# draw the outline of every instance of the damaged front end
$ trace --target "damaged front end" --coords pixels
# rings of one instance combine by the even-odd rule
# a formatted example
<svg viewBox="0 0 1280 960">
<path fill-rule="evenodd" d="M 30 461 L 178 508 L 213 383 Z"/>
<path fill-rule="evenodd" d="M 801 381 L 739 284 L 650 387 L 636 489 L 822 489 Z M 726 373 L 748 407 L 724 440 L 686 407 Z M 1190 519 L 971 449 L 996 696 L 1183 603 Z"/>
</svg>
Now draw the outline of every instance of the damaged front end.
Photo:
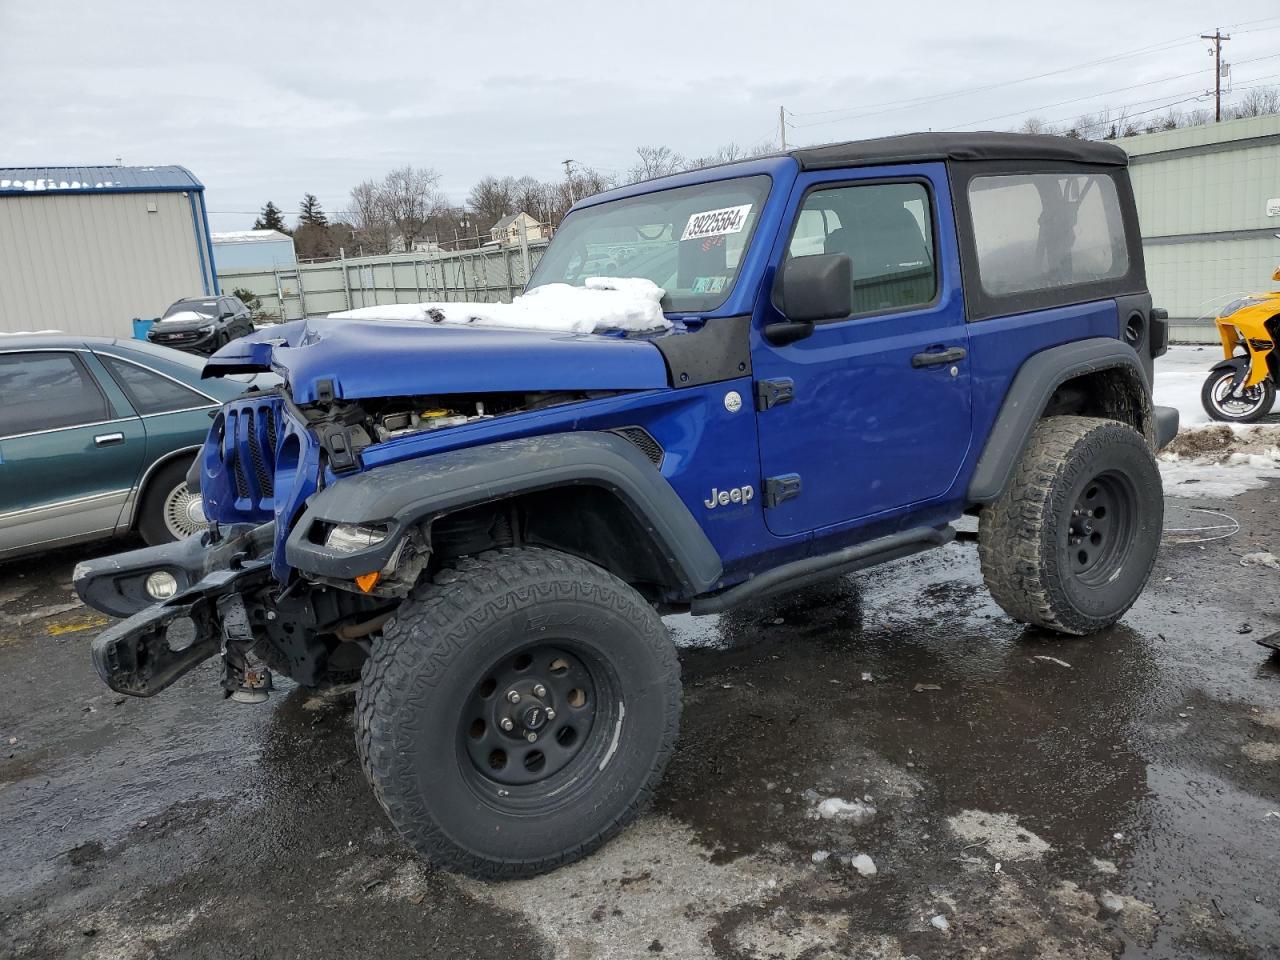
<svg viewBox="0 0 1280 960">
<path fill-rule="evenodd" d="M 399 523 L 369 496 L 394 464 L 415 474 L 446 450 L 470 445 L 442 437 L 447 433 L 487 445 L 508 432 L 499 422 L 554 415 L 555 409 L 667 384 L 665 365 L 653 345 L 605 338 L 430 328 L 374 322 L 313 320 L 295 322 L 236 341 L 210 359 L 206 375 L 275 370 L 286 382 L 275 390 L 249 392 L 218 410 L 188 480 L 198 486 L 211 528 L 199 537 L 84 563 L 76 569 L 75 587 L 86 604 L 124 620 L 104 630 L 93 645 L 94 666 L 111 689 L 130 696 L 150 697 L 211 656 L 221 657 L 223 690 L 240 700 L 261 699 L 275 671 L 311 688 L 356 679 L 373 637 L 418 580 L 448 557 L 514 541 L 517 526 L 503 510 L 490 510 L 409 524 Z M 320 494 L 350 502 L 339 517 L 307 517 Z"/>
<path fill-rule="evenodd" d="M 355 641 L 383 622 L 392 610 L 386 602 L 325 588 L 283 591 L 270 573 L 275 523 L 224 529 L 216 540 L 207 535 L 78 564 L 73 581 L 82 599 L 95 608 L 127 617 L 101 632 L 90 647 L 95 668 L 109 688 L 129 696 L 151 697 L 212 656 L 221 655 L 221 684 L 227 696 L 248 701 L 262 699 L 270 685 L 271 670 L 282 672 L 308 687 L 339 679 L 354 679 L 366 651 Z M 147 593 L 148 580 L 158 573 L 167 574 L 177 586 L 173 596 L 155 603 Z"/>
</svg>

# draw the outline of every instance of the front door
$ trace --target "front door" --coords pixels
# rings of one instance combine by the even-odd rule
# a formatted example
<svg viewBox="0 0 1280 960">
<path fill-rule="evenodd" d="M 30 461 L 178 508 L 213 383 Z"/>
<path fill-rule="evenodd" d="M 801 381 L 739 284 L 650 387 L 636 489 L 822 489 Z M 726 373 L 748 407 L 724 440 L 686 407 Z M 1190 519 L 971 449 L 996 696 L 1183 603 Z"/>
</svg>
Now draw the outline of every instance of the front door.
<svg viewBox="0 0 1280 960">
<path fill-rule="evenodd" d="M 790 202 L 789 227 L 777 238 L 774 263 L 805 255 L 844 253 L 852 259 L 854 313 L 848 317 L 817 325 L 809 337 L 781 347 L 759 338 L 752 358 L 759 388 L 758 423 L 769 529 L 779 537 L 877 519 L 900 508 L 944 497 L 954 485 L 971 441 L 971 406 L 967 332 L 960 285 L 956 236 L 943 164 L 800 175 Z M 768 303 L 756 326 L 782 319 Z"/>
<path fill-rule="evenodd" d="M 143 465 L 146 439 L 141 419 L 124 407 L 120 395 L 98 379 L 96 362 L 85 352 L 68 350 L 0 352 L 0 556 L 23 548 L 112 533 Z"/>
</svg>

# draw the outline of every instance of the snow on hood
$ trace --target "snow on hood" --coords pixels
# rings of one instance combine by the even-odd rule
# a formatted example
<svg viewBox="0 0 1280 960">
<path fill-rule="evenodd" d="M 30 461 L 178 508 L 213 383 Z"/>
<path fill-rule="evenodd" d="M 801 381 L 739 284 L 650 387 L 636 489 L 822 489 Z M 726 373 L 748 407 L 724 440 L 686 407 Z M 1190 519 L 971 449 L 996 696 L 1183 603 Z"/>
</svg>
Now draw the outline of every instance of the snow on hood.
<svg viewBox="0 0 1280 960">
<path fill-rule="evenodd" d="M 330 318 L 370 320 L 403 320 L 565 332 L 581 334 L 614 330 L 633 332 L 651 332 L 669 329 L 672 325 L 664 317 L 660 303 L 665 291 L 652 281 L 642 278 L 597 278 L 587 278 L 584 288 L 557 282 L 537 287 L 515 298 L 511 304 L 470 302 L 402 304 L 361 308 L 328 314 Z"/>
<path fill-rule="evenodd" d="M 179 311 L 157 321 L 157 323 L 165 324 L 172 323 L 187 323 L 197 321 L 213 322 L 213 317 L 193 311 Z"/>
</svg>

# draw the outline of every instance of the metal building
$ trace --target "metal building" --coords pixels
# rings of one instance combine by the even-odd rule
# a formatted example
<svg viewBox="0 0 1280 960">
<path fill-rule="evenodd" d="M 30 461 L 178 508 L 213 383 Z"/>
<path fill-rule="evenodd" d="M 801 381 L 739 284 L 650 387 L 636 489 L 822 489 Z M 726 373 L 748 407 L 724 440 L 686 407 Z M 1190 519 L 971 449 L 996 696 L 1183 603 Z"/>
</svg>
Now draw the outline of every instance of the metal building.
<svg viewBox="0 0 1280 960">
<path fill-rule="evenodd" d="M 1169 310 L 1172 339 L 1188 342 L 1217 342 L 1211 319 L 1222 306 L 1245 293 L 1275 288 L 1272 273 L 1280 263 L 1280 139 L 1280 116 L 1273 115 L 1135 136 L 1115 141 L 1130 154 L 1130 168 L 1143 234 L 1148 281 L 1155 304 Z"/>
<path fill-rule="evenodd" d="M 0 169 L 0 332 L 56 330 L 87 335 L 130 335 L 132 318 L 155 318 L 177 298 L 218 293 L 202 183 L 181 166 L 96 166 Z"/>
<path fill-rule="evenodd" d="M 215 269 L 219 273 L 235 270 L 269 270 L 281 266 L 293 267 L 297 261 L 293 237 L 275 230 L 264 229 L 217 232 L 212 233 Z"/>
</svg>

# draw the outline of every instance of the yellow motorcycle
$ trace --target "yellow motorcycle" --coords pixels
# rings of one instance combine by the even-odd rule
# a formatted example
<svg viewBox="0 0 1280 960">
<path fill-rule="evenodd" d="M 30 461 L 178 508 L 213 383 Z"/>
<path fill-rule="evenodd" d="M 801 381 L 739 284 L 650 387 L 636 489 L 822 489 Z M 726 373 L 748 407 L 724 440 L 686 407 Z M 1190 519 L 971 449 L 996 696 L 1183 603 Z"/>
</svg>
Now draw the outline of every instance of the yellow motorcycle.
<svg viewBox="0 0 1280 960">
<path fill-rule="evenodd" d="M 1215 320 L 1226 358 L 1213 367 L 1201 390 L 1202 406 L 1213 420 L 1252 424 L 1270 413 L 1275 401 L 1280 374 L 1280 358 L 1276 351 L 1280 333 L 1280 290 L 1250 296 L 1231 302 L 1221 312 Z M 1273 274 L 1273 280 L 1280 281 L 1280 267 Z"/>
</svg>

